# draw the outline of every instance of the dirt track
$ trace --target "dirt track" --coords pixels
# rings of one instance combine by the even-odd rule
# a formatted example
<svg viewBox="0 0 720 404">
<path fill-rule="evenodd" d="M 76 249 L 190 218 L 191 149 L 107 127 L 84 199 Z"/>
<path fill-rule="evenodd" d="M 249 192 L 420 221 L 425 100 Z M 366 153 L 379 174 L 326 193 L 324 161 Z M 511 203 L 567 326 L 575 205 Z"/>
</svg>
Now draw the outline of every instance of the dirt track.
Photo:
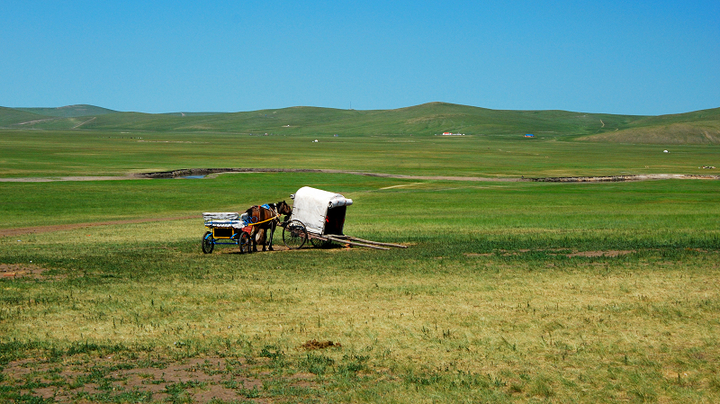
<svg viewBox="0 0 720 404">
<path fill-rule="evenodd" d="M 674 174 L 656 174 L 634 175 L 566 177 L 485 177 L 463 176 L 424 176 L 378 173 L 340 170 L 315 169 L 249 168 L 216 168 L 214 169 L 185 169 L 162 172 L 135 174 L 139 178 L 180 178 L 190 176 L 214 176 L 225 173 L 268 173 L 279 172 L 304 173 L 348 174 L 375 177 L 420 180 L 470 181 L 485 182 L 611 182 L 634 181 L 670 179 L 710 179 L 720 180 L 720 175 L 696 175 Z"/>
<path fill-rule="evenodd" d="M 94 181 L 183 178 L 190 176 L 208 176 L 212 178 L 220 174 L 237 173 L 308 173 L 345 174 L 375 177 L 420 180 L 464 181 L 473 182 L 617 182 L 674 179 L 695 179 L 720 180 L 720 175 L 655 174 L 634 175 L 600 176 L 554 177 L 486 177 L 464 176 L 425 176 L 379 173 L 340 170 L 320 169 L 250 168 L 198 168 L 196 169 L 183 169 L 170 171 L 130 174 L 122 176 L 78 176 L 56 177 L 16 178 L 0 178 L 0 182 L 43 182 L 66 181 Z"/>
<path fill-rule="evenodd" d="M 60 225 L 42 226 L 20 228 L 8 229 L 0 229 L 0 237 L 17 236 L 26 234 L 43 233 L 66 230 L 111 225 L 153 222 L 162 221 L 170 221 L 197 218 L 197 216 L 185 216 L 183 217 L 157 218 L 134 219 L 128 220 L 113 221 L 86 223 L 81 223 Z"/>
<path fill-rule="evenodd" d="M 78 181 L 99 181 L 122 180 L 131 180 L 144 179 L 131 174 L 123 176 L 78 176 L 56 177 L 36 177 L 14 178 L 0 178 L 0 182 L 20 182 L 25 183 L 48 182 Z"/>
</svg>

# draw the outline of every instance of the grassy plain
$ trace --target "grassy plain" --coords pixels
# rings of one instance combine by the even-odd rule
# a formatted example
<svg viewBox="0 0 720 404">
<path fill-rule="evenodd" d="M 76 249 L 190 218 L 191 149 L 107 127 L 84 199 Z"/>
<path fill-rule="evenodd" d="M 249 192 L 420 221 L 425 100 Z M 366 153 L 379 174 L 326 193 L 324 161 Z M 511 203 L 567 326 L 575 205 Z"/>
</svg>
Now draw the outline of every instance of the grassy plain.
<svg viewBox="0 0 720 404">
<path fill-rule="evenodd" d="M 21 402 L 648 402 L 716 402 L 720 400 L 720 286 L 720 194 L 716 180 L 578 184 L 407 180 L 339 174 L 295 173 L 227 174 L 200 180 L 143 180 L 0 183 L 0 229 L 120 220 L 196 216 L 192 219 L 101 226 L 0 237 L 0 401 Z M 404 134 L 371 136 L 294 134 L 258 137 L 239 133 L 146 132 L 127 134 L 109 130 L 43 131 L 0 130 L 2 177 L 53 177 L 67 175 L 108 175 L 196 167 L 253 167 L 328 168 L 425 175 L 537 176 L 663 173 L 704 173 L 696 167 L 715 163 L 718 145 L 677 145 L 664 154 L 661 146 L 574 142 L 569 138 L 524 139 L 494 134 L 449 138 Z M 210 256 L 200 252 L 201 211 L 241 210 L 253 204 L 284 199 L 304 184 L 339 192 L 356 201 L 348 210 L 346 233 L 365 238 L 404 243 L 411 248 L 391 251 L 335 248 L 239 255 L 233 247 L 219 247 Z M 309 340 L 333 341 L 333 346 L 317 350 L 306 349 Z"/>
<path fill-rule="evenodd" d="M 191 401 L 220 385 L 236 395 L 224 400 L 391 402 L 552 401 L 556 402 L 673 401 L 715 402 L 720 396 L 718 324 L 719 195 L 715 181 L 669 181 L 611 184 L 567 184 L 423 182 L 320 174 L 232 174 L 209 180 L 165 180 L 86 183 L 2 184 L 16 195 L 16 214 L 52 195 L 65 195 L 58 216 L 81 219 L 86 201 L 96 201 L 94 221 L 133 216 L 197 213 L 198 219 L 112 226 L 0 238 L 0 260 L 7 266 L 48 268 L 40 277 L 4 278 L 0 317 L 4 397 L 19 400 L 53 390 L 55 400 L 121 401 Z M 409 250 L 316 249 L 240 255 L 230 246 L 205 256 L 198 247 L 203 228 L 198 214 L 208 206 L 230 210 L 292 192 L 300 183 L 341 191 L 356 202 L 348 212 L 347 234 L 409 244 Z M 165 369 L 200 358 L 205 361 L 224 359 L 221 366 L 198 368 L 199 375 L 219 375 L 220 379 L 191 384 L 151 373 L 153 366 Z M 308 352 L 300 346 L 313 339 L 341 343 L 342 347 Z M 109 196 L 88 198 L 78 187 Z M 147 376 L 133 385 L 133 369 Z"/>
<path fill-rule="evenodd" d="M 534 139 L 485 135 L 454 137 L 408 135 L 346 136 L 289 135 L 265 136 L 219 133 L 172 134 L 139 132 L 130 134 L 90 131 L 0 131 L 0 177 L 49 177 L 87 175 L 123 175 L 131 173 L 189 168 L 249 167 L 260 168 L 298 168 L 351 170 L 397 174 L 505 177 L 531 177 L 671 173 L 694 174 L 712 174 L 700 167 L 710 165 L 719 166 L 720 145 L 637 145 L 613 143 L 590 143 L 538 138 Z"/>
</svg>

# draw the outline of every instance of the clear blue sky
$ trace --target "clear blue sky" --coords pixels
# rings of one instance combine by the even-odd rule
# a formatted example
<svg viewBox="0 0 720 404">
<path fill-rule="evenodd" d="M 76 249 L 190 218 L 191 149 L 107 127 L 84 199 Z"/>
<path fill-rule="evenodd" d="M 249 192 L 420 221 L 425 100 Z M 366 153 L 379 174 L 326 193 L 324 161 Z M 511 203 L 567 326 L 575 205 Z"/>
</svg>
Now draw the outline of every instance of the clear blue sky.
<svg viewBox="0 0 720 404">
<path fill-rule="evenodd" d="M 391 109 L 438 101 L 496 109 L 531 110 L 562 109 L 571 111 L 655 115 L 720 107 L 720 0 L 698 1 L 450 1 L 213 1 L 2 1 L 0 9 L 0 107 L 50 107 L 86 103 L 117 110 L 149 112 L 204 111 L 228 112 L 301 106 L 365 109 Z"/>
</svg>

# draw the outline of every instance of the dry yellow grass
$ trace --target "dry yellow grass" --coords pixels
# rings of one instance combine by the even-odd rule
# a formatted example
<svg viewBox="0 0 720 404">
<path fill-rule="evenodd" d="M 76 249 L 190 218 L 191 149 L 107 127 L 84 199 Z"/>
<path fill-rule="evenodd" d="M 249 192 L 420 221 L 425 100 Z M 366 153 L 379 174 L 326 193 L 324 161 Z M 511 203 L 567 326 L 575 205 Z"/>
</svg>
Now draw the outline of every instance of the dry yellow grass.
<svg viewBox="0 0 720 404">
<path fill-rule="evenodd" d="M 720 298 L 716 265 L 699 270 L 680 262 L 655 259 L 578 261 L 571 265 L 549 262 L 545 268 L 530 267 L 521 261 L 514 263 L 496 255 L 472 255 L 463 259 L 397 257 L 395 252 L 372 253 L 344 249 L 289 251 L 244 256 L 233 254 L 234 247 L 219 248 L 213 256 L 202 256 L 194 245 L 192 251 L 172 245 L 198 225 L 192 221 L 151 224 L 137 224 L 51 234 L 33 241 L 40 248 L 69 248 L 74 240 L 82 239 L 90 254 L 108 240 L 116 244 L 97 254 L 129 253 L 136 248 L 119 244 L 131 239 L 140 251 L 139 265 L 168 267 L 169 273 L 148 276 L 119 273 L 119 278 L 96 282 L 101 273 L 90 270 L 64 272 L 74 281 L 46 278 L 30 288 L 11 282 L 0 285 L 6 293 L 21 293 L 27 301 L 16 304 L 22 309 L 4 308 L 0 329 L 6 340 L 38 339 L 51 343 L 92 341 L 107 344 L 141 344 L 171 349 L 184 345 L 211 346 L 225 340 L 229 345 L 276 346 L 292 357 L 302 357 L 301 344 L 313 339 L 342 343 L 342 348 L 322 353 L 337 361 L 349 353 L 370 356 L 373 371 L 400 374 L 408 372 L 488 375 L 506 391 L 532 396 L 545 395 L 572 401 L 584 389 L 619 401 L 636 397 L 629 391 L 647 384 L 649 397 L 664 398 L 660 383 L 687 383 L 715 397 L 720 348 L 715 337 L 720 332 L 717 314 Z M 143 246 L 157 230 L 168 235 L 168 246 Z M 704 252 L 702 260 L 718 262 L 718 252 Z M 160 265 L 142 249 L 156 251 Z M 330 260 L 341 265 L 325 266 Z"/>
</svg>

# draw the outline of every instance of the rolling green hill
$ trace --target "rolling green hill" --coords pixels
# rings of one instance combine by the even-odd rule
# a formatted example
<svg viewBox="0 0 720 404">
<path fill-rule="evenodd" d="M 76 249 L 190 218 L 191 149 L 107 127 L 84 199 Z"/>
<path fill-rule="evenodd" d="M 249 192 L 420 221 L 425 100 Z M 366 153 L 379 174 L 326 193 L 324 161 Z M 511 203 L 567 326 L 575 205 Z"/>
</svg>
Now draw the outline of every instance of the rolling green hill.
<svg viewBox="0 0 720 404">
<path fill-rule="evenodd" d="M 72 105 L 54 108 L 16 108 L 17 110 L 34 113 L 40 115 L 55 117 L 67 118 L 92 116 L 116 113 L 117 111 L 95 106 L 83 104 Z"/>
<path fill-rule="evenodd" d="M 639 119 L 631 124 L 627 129 L 584 137 L 582 140 L 601 142 L 634 143 L 641 144 L 720 144 L 720 108 L 681 114 L 666 115 Z"/>
<path fill-rule="evenodd" d="M 449 131 L 475 135 L 498 136 L 532 133 L 539 137 L 571 139 L 579 138 L 586 141 L 630 143 L 686 143 L 691 144 L 720 143 L 720 108 L 689 113 L 658 116 L 639 116 L 583 113 L 563 111 L 519 111 L 497 110 L 443 103 L 429 103 L 411 107 L 391 110 L 345 110 L 311 107 L 294 107 L 281 109 L 231 113 L 150 114 L 133 112 L 118 112 L 87 105 L 78 105 L 59 108 L 0 108 L 0 126 L 10 129 L 83 130 L 108 130 L 164 132 L 208 132 L 298 134 L 318 134 L 371 135 L 396 134 L 431 135 Z"/>
<path fill-rule="evenodd" d="M 560 111 L 504 111 L 441 103 L 431 103 L 402 109 L 357 111 L 310 107 L 296 107 L 274 110 L 266 110 L 199 116 L 156 115 L 133 113 L 112 114 L 101 116 L 83 127 L 87 129 L 126 129 L 150 131 L 209 131 L 251 133 L 308 134 L 328 135 L 337 133 L 355 135 L 399 134 L 432 135 L 448 131 L 479 135 L 514 135 L 532 133 L 539 135 L 567 137 L 599 133 L 602 128 L 601 119 L 614 128 L 624 128 L 637 117 L 615 115 L 585 114 Z"/>
<path fill-rule="evenodd" d="M 39 121 L 48 118 L 40 115 L 11 108 L 0 107 L 0 127 L 8 126 L 12 126 L 16 128 L 22 128 L 26 124 L 30 126 Z"/>
</svg>

